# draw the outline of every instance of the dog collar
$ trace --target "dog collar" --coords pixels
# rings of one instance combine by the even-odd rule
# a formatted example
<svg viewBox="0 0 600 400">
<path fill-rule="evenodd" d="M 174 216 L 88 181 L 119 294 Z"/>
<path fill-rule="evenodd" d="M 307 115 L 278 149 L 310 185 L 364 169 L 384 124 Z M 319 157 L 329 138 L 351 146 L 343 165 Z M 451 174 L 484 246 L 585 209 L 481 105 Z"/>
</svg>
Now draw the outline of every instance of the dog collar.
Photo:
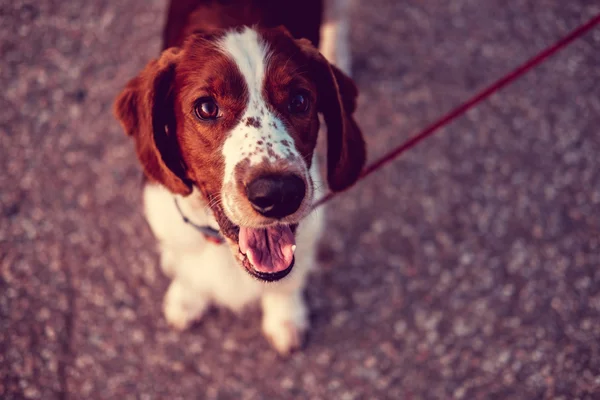
<svg viewBox="0 0 600 400">
<path fill-rule="evenodd" d="M 220 244 L 224 243 L 224 239 L 222 235 L 221 235 L 219 231 L 207 225 L 202 226 L 196 224 L 184 215 L 178 203 L 177 198 L 174 198 L 175 205 L 183 221 L 191 226 L 203 235 L 205 239 L 216 244 Z"/>
</svg>

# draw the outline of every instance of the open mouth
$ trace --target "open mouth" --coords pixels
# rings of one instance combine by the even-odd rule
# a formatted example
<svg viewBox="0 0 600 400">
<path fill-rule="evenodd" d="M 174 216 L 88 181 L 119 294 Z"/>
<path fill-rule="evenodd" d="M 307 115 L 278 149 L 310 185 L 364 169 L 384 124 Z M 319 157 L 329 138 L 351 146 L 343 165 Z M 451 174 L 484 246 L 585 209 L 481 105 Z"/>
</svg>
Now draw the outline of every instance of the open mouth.
<svg viewBox="0 0 600 400">
<path fill-rule="evenodd" d="M 290 273 L 294 265 L 294 253 L 296 248 L 294 230 L 295 226 L 285 225 L 276 225 L 265 228 L 256 228 L 240 227 L 238 238 L 238 242 L 240 253 L 245 256 L 242 263 L 247 272 L 259 279 L 267 281 L 275 281 L 281 279 Z"/>
<path fill-rule="evenodd" d="M 294 265 L 294 253 L 296 248 L 295 239 L 295 232 L 298 224 L 282 225 L 273 225 L 261 228 L 238 227 L 228 218 L 218 202 L 212 202 L 212 209 L 222 234 L 230 240 L 238 245 L 238 252 L 237 256 L 241 264 L 248 273 L 254 277 L 261 280 L 271 282 L 282 279 L 290 273 Z"/>
</svg>

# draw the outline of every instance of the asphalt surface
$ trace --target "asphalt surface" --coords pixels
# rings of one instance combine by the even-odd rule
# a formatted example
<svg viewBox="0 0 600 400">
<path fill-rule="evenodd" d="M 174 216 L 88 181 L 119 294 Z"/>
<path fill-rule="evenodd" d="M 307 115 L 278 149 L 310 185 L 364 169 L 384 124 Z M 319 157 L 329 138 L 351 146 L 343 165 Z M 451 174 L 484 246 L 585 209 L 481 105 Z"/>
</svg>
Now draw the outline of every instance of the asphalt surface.
<svg viewBox="0 0 600 400">
<path fill-rule="evenodd" d="M 141 214 L 140 171 L 131 145 L 110 113 L 112 101 L 122 85 L 158 53 L 165 1 L 16 1 L 0 3 L 0 398 L 5 399 L 517 399 L 600 399 L 600 28 L 595 30 L 537 69 L 330 204 L 327 236 L 321 247 L 321 273 L 312 279 L 307 294 L 313 325 L 307 347 L 287 360 L 279 358 L 261 335 L 258 309 L 241 317 L 217 309 L 187 333 L 179 334 L 167 328 L 159 308 L 168 281 L 159 273 L 153 239 Z M 353 71 L 361 92 L 358 120 L 368 138 L 371 160 L 528 57 L 600 12 L 600 3 L 589 0 L 502 0 L 400 1 L 357 1 L 352 23 Z"/>
</svg>

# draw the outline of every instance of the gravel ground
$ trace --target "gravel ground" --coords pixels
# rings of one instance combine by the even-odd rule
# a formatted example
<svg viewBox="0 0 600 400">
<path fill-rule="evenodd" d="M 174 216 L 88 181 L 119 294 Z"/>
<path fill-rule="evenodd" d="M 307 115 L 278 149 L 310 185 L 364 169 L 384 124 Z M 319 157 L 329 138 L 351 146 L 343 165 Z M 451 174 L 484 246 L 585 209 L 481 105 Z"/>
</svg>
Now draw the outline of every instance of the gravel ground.
<svg viewBox="0 0 600 400">
<path fill-rule="evenodd" d="M 261 336 L 257 309 L 240 318 L 226 311 L 214 311 L 191 330 L 180 335 L 168 329 L 159 309 L 167 281 L 158 271 L 153 239 L 141 215 L 140 171 L 131 145 L 109 112 L 116 93 L 159 49 L 165 1 L 13 1 L 0 4 L 0 169 L 0 397 L 4 399 L 293 399 L 599 399 L 600 391 L 600 105 L 600 29 L 595 30 L 540 67 L 332 203 L 327 238 L 321 248 L 322 268 L 307 290 L 314 325 L 305 351 L 281 360 Z M 371 157 L 376 157 L 490 81 L 599 12 L 597 0 L 521 0 L 451 0 L 357 1 L 352 24 L 353 70 L 362 92 L 358 119 L 368 137 Z"/>
</svg>

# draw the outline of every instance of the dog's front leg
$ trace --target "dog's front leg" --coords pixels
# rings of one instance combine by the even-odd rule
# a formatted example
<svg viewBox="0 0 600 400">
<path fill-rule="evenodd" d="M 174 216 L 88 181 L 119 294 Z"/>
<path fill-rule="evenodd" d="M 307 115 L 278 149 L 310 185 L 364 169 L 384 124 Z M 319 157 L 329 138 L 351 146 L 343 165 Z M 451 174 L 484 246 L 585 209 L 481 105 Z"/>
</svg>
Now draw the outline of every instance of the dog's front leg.
<svg viewBox="0 0 600 400">
<path fill-rule="evenodd" d="M 163 309 L 165 317 L 170 326 L 179 330 L 183 330 L 189 327 L 191 323 L 200 319 L 209 305 L 209 301 L 208 297 L 200 293 L 194 291 L 183 283 L 175 279 L 169 287 L 164 299 Z"/>
<path fill-rule="evenodd" d="M 265 335 L 280 354 L 287 355 L 301 347 L 303 343 L 304 337 L 309 325 L 308 316 L 308 311 L 302 295 L 301 288 L 299 288 L 290 292 L 268 291 L 264 293 L 261 300 L 263 313 L 262 328 Z"/>
</svg>

